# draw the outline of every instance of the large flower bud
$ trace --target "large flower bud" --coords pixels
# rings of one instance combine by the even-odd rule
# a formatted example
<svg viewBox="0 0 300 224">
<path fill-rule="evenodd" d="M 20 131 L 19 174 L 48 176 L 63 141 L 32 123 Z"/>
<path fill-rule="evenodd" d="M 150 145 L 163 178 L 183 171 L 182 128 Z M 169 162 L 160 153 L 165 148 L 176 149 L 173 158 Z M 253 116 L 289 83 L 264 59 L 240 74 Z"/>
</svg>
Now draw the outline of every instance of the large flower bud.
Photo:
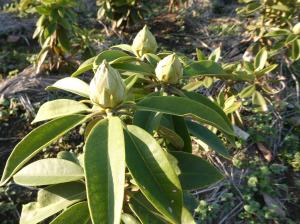
<svg viewBox="0 0 300 224">
<path fill-rule="evenodd" d="M 157 43 L 155 38 L 146 25 L 145 25 L 143 29 L 139 31 L 133 41 L 132 48 L 134 52 L 138 57 L 142 57 L 145 53 L 155 53 L 157 49 Z"/>
<path fill-rule="evenodd" d="M 97 70 L 94 77 L 90 83 L 90 98 L 93 103 L 99 105 L 103 108 L 113 108 L 123 102 L 125 98 L 126 88 L 124 83 L 118 71 L 113 68 L 104 60 Z"/>
<path fill-rule="evenodd" d="M 292 30 L 294 34 L 298 35 L 299 33 L 300 35 L 300 23 L 297 23 L 293 28 Z"/>
<path fill-rule="evenodd" d="M 167 83 L 174 84 L 178 83 L 179 79 L 181 79 L 183 75 L 183 68 L 181 63 L 175 53 L 174 53 L 162 59 L 157 65 L 155 71 L 156 76 L 159 81 Z"/>
</svg>

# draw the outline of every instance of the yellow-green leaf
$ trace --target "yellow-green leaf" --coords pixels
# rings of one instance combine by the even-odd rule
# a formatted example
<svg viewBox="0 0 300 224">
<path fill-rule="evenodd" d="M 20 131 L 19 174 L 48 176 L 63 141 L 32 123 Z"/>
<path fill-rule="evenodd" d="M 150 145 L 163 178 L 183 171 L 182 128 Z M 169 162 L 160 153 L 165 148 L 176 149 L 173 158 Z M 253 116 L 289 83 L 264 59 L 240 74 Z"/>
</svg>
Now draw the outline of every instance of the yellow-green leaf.
<svg viewBox="0 0 300 224">
<path fill-rule="evenodd" d="M 34 161 L 36 162 L 31 163 L 23 168 L 13 176 L 14 181 L 18 184 L 25 186 L 38 186 L 49 185 L 68 182 L 74 181 L 78 180 L 83 179 L 84 175 L 83 170 L 80 166 L 73 162 L 63 159 L 51 158 L 47 158 L 49 159 L 45 159 Z"/>
<path fill-rule="evenodd" d="M 57 99 L 59 100 L 55 100 L 44 103 L 40 108 L 35 118 L 32 122 L 32 124 L 38 122 L 52 119 L 69 115 L 81 113 L 86 111 L 90 108 L 84 104 L 74 100 L 64 99 Z"/>
<path fill-rule="evenodd" d="M 7 161 L 2 177 L 1 181 L 1 185 L 5 184 L 19 169 L 35 155 L 39 152 L 44 148 L 52 143 L 69 131 L 78 125 L 86 121 L 88 118 L 87 116 L 79 115 L 70 115 L 65 117 L 59 118 L 42 125 L 32 131 L 21 140 L 13 150 Z"/>
<path fill-rule="evenodd" d="M 67 77 L 57 81 L 52 85 L 46 88 L 48 90 L 54 90 L 58 89 L 70 92 L 81 96 L 87 98 L 89 98 L 89 85 L 83 81 L 77 78 L 71 77 Z"/>
<path fill-rule="evenodd" d="M 128 125 L 125 132 L 126 154 L 126 164 L 132 176 L 142 192 L 156 209 L 167 217 L 173 223 L 180 223 L 182 208 L 182 192 L 179 180 L 164 151 L 152 136 L 144 130 L 134 125 Z"/>
<path fill-rule="evenodd" d="M 118 117 L 112 117 L 102 120 L 95 125 L 88 136 L 85 147 L 84 163 L 86 183 L 88 203 L 92 221 L 95 224 L 100 224 L 104 223 L 111 224 L 119 224 L 120 222 L 123 200 L 125 180 L 125 148 L 122 123 Z"/>
</svg>

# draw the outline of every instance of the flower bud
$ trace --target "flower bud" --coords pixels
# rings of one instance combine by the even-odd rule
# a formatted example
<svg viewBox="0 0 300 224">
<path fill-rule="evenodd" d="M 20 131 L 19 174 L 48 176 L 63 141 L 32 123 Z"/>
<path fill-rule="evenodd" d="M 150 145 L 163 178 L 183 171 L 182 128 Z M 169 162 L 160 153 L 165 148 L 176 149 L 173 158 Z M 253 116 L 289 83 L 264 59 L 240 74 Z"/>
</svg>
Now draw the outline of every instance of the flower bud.
<svg viewBox="0 0 300 224">
<path fill-rule="evenodd" d="M 293 28 L 292 30 L 294 34 L 298 35 L 299 33 L 300 35 L 300 23 L 297 23 Z"/>
<path fill-rule="evenodd" d="M 178 83 L 179 79 L 182 78 L 183 74 L 183 68 L 181 63 L 178 58 L 175 54 L 172 54 L 162 59 L 157 65 L 155 71 L 156 76 L 159 81 L 167 83 L 174 84 Z"/>
<path fill-rule="evenodd" d="M 90 98 L 93 103 L 99 105 L 103 108 L 113 108 L 123 102 L 125 98 L 126 88 L 124 83 L 118 71 L 113 68 L 104 60 L 97 70 L 94 77 L 90 83 Z"/>
<path fill-rule="evenodd" d="M 143 29 L 139 31 L 133 41 L 132 48 L 134 52 L 138 57 L 142 57 L 145 53 L 155 53 L 157 49 L 157 43 L 155 38 L 146 25 L 145 25 Z"/>
</svg>

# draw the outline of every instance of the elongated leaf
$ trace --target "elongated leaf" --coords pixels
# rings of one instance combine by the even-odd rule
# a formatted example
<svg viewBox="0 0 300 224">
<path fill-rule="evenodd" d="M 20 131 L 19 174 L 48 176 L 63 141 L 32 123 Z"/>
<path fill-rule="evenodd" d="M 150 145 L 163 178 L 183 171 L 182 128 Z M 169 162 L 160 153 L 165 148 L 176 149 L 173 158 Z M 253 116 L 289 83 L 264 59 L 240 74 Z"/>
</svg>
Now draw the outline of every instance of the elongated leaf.
<svg viewBox="0 0 300 224">
<path fill-rule="evenodd" d="M 137 184 L 140 188 L 142 192 L 157 210 L 163 214 L 174 223 L 180 223 L 181 218 L 182 200 L 182 193 L 180 184 L 177 176 L 167 158 L 165 153 L 153 137 L 146 131 L 134 125 L 128 125 L 125 133 L 126 153 L 126 160 L 127 166 Z"/>
<path fill-rule="evenodd" d="M 221 55 L 221 48 L 219 47 L 215 49 L 214 50 L 210 55 L 208 59 L 214 61 L 214 62 L 218 62 L 219 59 Z"/>
<path fill-rule="evenodd" d="M 218 113 L 231 128 L 231 124 L 230 121 L 224 112 L 221 108 L 221 107 L 216 104 L 206 97 L 198 93 L 194 92 L 186 92 L 185 90 L 184 95 L 187 97 L 198 102 L 199 103 L 203 104 L 209 107 Z"/>
<path fill-rule="evenodd" d="M 72 182 L 68 183 L 61 184 L 53 185 L 39 191 L 38 193 L 37 202 L 30 203 L 23 206 L 20 220 L 20 224 L 36 224 L 62 210 L 73 204 L 85 199 L 86 195 L 85 194 L 85 188 L 83 183 L 77 182 Z"/>
<path fill-rule="evenodd" d="M 111 62 L 117 59 L 122 57 L 129 56 L 127 53 L 117 50 L 106 50 L 97 55 L 94 61 L 93 65 L 93 69 L 96 70 L 100 64 L 101 64 L 103 60 L 106 60 L 107 62 Z"/>
<path fill-rule="evenodd" d="M 67 160 L 77 164 L 80 165 L 79 161 L 75 153 L 68 151 L 61 151 L 57 154 L 57 158 L 60 159 Z"/>
<path fill-rule="evenodd" d="M 93 57 L 89 59 L 82 63 L 79 67 L 79 68 L 70 76 L 75 77 L 87 71 L 92 69 L 93 67 L 93 63 L 96 57 Z"/>
<path fill-rule="evenodd" d="M 190 135 L 189 135 L 185 121 L 183 117 L 173 116 L 172 116 L 174 127 L 175 132 L 182 138 L 184 142 L 184 146 L 182 151 L 188 152 L 192 152 L 192 148 Z"/>
<path fill-rule="evenodd" d="M 291 54 L 291 58 L 295 61 L 299 59 L 300 59 L 300 39 L 295 40 L 292 44 Z"/>
<path fill-rule="evenodd" d="M 254 92 L 256 89 L 255 85 L 250 85 L 246 87 L 239 93 L 240 98 L 241 97 L 242 98 L 246 98 L 251 97 Z"/>
<path fill-rule="evenodd" d="M 142 56 L 145 57 L 148 62 L 153 66 L 156 67 L 157 63 L 161 60 L 161 58 L 154 54 L 150 53 L 147 53 Z"/>
<path fill-rule="evenodd" d="M 140 60 L 139 59 L 135 57 L 127 55 L 128 56 L 122 56 L 110 62 L 111 65 L 118 63 L 125 63 L 132 62 Z"/>
<path fill-rule="evenodd" d="M 55 82 L 53 85 L 46 88 L 48 90 L 54 90 L 58 89 L 70 92 L 81 96 L 87 98 L 89 98 L 89 85 L 83 81 L 77 78 L 71 77 L 66 77 Z"/>
<path fill-rule="evenodd" d="M 162 115 L 161 113 L 157 113 L 149 111 L 137 111 L 134 115 L 133 120 L 133 124 L 142 128 L 150 133 L 151 133 L 158 128 L 160 120 L 160 119 Z"/>
<path fill-rule="evenodd" d="M 36 186 L 49 185 L 68 182 L 79 180 L 83 178 L 84 176 L 83 170 L 80 166 L 73 162 L 68 161 L 68 160 L 52 158 L 47 158 L 49 159 L 44 159 L 36 161 L 22 168 L 19 172 L 14 175 L 14 181 L 18 184 L 25 186 Z"/>
<path fill-rule="evenodd" d="M 124 80 L 124 82 L 126 86 L 126 91 L 129 91 L 134 84 L 135 84 L 138 79 L 138 76 L 136 75 L 132 75 L 130 76 Z"/>
<path fill-rule="evenodd" d="M 128 52 L 133 53 L 133 51 L 131 45 L 125 44 L 119 44 L 121 45 L 116 45 L 111 48 L 119 48 L 120 49 Z"/>
<path fill-rule="evenodd" d="M 154 68 L 148 64 L 144 63 L 141 63 L 141 62 L 137 64 L 138 63 L 129 62 L 126 62 L 122 63 L 118 63 L 112 64 L 112 67 L 125 72 L 132 72 L 146 74 L 151 74 L 151 76 L 154 72 Z"/>
<path fill-rule="evenodd" d="M 220 65 L 213 61 L 209 60 L 204 60 L 197 62 L 193 62 L 193 63 L 189 65 L 184 68 L 184 75 L 189 76 L 210 76 L 214 76 L 222 78 L 223 77 L 224 78 L 229 75 L 223 70 L 223 69 Z"/>
<path fill-rule="evenodd" d="M 189 131 L 191 134 L 205 143 L 212 149 L 221 155 L 226 158 L 229 158 L 229 154 L 227 150 L 220 139 L 219 140 L 218 136 L 205 127 L 197 123 L 190 121 L 186 121 L 187 126 Z"/>
<path fill-rule="evenodd" d="M 27 162 L 35 155 L 39 152 L 44 148 L 52 143 L 69 131 L 78 125 L 86 121 L 88 118 L 87 116 L 79 115 L 70 115 L 68 116 L 51 121 L 37 128 L 32 131 L 19 142 L 9 157 L 4 170 L 1 181 L 1 185 L 5 184 L 11 177 L 13 175 Z"/>
<path fill-rule="evenodd" d="M 133 216 L 129 214 L 125 213 L 123 213 L 121 217 L 122 222 L 125 224 L 140 224 L 140 222 Z"/>
<path fill-rule="evenodd" d="M 95 125 L 92 130 L 87 139 L 85 150 L 84 165 L 85 169 L 86 181 L 89 209 L 91 214 L 91 218 L 95 224 L 105 223 L 112 224 L 119 224 L 120 222 L 123 200 L 125 180 L 125 149 L 123 132 L 121 120 L 117 117 L 111 117 L 108 119 L 102 120 Z"/>
<path fill-rule="evenodd" d="M 149 202 L 143 195 L 141 192 L 137 192 L 133 194 L 132 193 L 130 198 L 129 205 L 130 208 L 135 214 L 143 224 L 153 223 L 154 224 L 166 224 L 172 222 L 170 221 L 169 221 L 167 217 L 161 215 Z M 183 224 L 187 223 L 189 224 L 193 224 L 195 223 L 193 218 L 186 206 L 183 206 L 182 211 L 182 216 L 181 223 Z"/>
<path fill-rule="evenodd" d="M 197 60 L 200 61 L 206 60 L 206 58 L 202 51 L 200 49 L 196 48 L 196 50 Z"/>
<path fill-rule="evenodd" d="M 265 112 L 269 111 L 268 110 L 268 107 L 266 102 L 264 98 L 259 91 L 255 91 L 252 96 L 252 101 L 253 105 L 255 105 L 259 106 L 260 109 L 258 110 Z"/>
<path fill-rule="evenodd" d="M 262 48 L 258 53 L 255 58 L 255 59 L 254 63 L 255 71 L 259 71 L 259 70 L 263 69 L 267 61 L 268 55 L 268 53 L 266 49 L 264 48 Z"/>
<path fill-rule="evenodd" d="M 80 202 L 72 206 L 63 212 L 53 220 L 50 224 L 87 224 L 91 222 L 90 219 L 89 211 L 87 202 L 83 201 L 85 202 Z"/>
<path fill-rule="evenodd" d="M 35 118 L 32 122 L 32 124 L 38 122 L 52 119 L 69 115 L 81 113 L 86 111 L 90 108 L 84 104 L 74 100 L 64 99 L 57 99 L 59 100 L 55 100 L 47 102 L 41 106 Z"/>
<path fill-rule="evenodd" d="M 193 190 L 209 186 L 222 179 L 223 177 L 217 169 L 206 161 L 197 156 L 189 153 L 177 151 L 172 151 L 172 155 L 177 158 L 178 164 L 177 164 L 181 171 L 179 177 L 183 190 Z"/>
<path fill-rule="evenodd" d="M 212 108 L 204 104 L 202 104 L 198 101 L 195 101 L 185 97 L 169 96 L 155 96 L 153 97 L 147 97 L 139 102 L 137 104 L 137 108 L 140 110 L 158 112 L 174 115 L 181 116 L 190 116 L 199 121 L 207 123 L 214 126 L 228 134 L 234 135 L 232 128 L 222 116 L 216 111 Z"/>
<path fill-rule="evenodd" d="M 138 217 L 142 224 L 149 224 L 147 223 L 156 224 L 166 224 L 167 222 L 148 201 L 143 195 L 141 192 L 137 192 L 133 194 L 132 194 L 130 198 L 129 205 L 130 208 L 135 214 Z"/>
</svg>

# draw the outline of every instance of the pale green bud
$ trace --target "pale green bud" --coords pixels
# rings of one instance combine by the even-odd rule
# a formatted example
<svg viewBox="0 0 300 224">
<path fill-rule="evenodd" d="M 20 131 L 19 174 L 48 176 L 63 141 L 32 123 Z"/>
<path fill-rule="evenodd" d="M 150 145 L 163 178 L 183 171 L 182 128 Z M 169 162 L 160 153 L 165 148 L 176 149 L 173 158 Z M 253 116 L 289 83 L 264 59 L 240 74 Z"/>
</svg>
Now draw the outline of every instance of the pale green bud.
<svg viewBox="0 0 300 224">
<path fill-rule="evenodd" d="M 156 76 L 159 81 L 167 83 L 174 84 L 178 83 L 181 78 L 182 78 L 183 74 L 183 68 L 181 63 L 175 53 L 170 55 L 162 59 L 157 65 L 155 71 Z"/>
<path fill-rule="evenodd" d="M 300 35 L 300 23 L 297 23 L 293 28 L 292 30 L 294 34 L 298 35 L 299 33 Z"/>
<path fill-rule="evenodd" d="M 94 77 L 90 83 L 90 98 L 93 103 L 99 105 L 103 108 L 113 108 L 118 105 L 122 103 L 125 99 L 126 87 L 118 71 L 112 67 L 104 60 L 97 70 Z"/>
<path fill-rule="evenodd" d="M 155 53 L 157 49 L 157 43 L 155 38 L 146 25 L 145 25 L 143 29 L 139 31 L 135 38 L 134 38 L 132 46 L 132 49 L 134 52 L 138 57 L 142 57 L 145 53 Z"/>
</svg>

